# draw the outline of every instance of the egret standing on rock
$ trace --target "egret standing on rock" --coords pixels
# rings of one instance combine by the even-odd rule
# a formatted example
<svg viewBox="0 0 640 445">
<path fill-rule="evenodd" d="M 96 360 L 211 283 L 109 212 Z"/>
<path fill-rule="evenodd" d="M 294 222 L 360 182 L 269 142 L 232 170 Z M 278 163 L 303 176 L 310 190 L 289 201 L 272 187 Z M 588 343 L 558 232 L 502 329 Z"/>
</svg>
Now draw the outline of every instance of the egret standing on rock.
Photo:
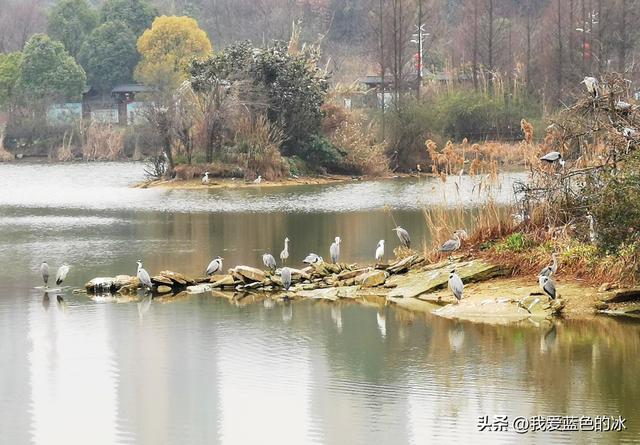
<svg viewBox="0 0 640 445">
<path fill-rule="evenodd" d="M 49 271 L 49 267 L 46 261 L 41 264 L 40 271 L 46 288 L 48 285 Z"/>
<path fill-rule="evenodd" d="M 557 259 L 557 253 L 553 251 L 552 256 L 552 264 L 547 266 L 542 269 L 539 275 L 540 276 L 552 277 L 557 271 L 558 266 Z"/>
<path fill-rule="evenodd" d="M 450 290 L 451 290 L 457 301 L 458 304 L 463 297 L 464 284 L 461 279 L 456 273 L 455 270 L 451 270 L 448 281 L 448 286 Z"/>
<path fill-rule="evenodd" d="M 152 284 L 151 279 L 149 274 L 143 267 L 141 260 L 137 260 L 137 273 L 136 275 L 140 282 L 143 286 L 150 290 L 152 290 Z"/>
<path fill-rule="evenodd" d="M 598 98 L 599 94 L 599 81 L 594 77 L 585 77 L 582 82 L 586 85 L 587 90 L 594 98 Z"/>
<path fill-rule="evenodd" d="M 402 245 L 406 248 L 410 248 L 411 239 L 410 238 L 408 231 L 399 226 L 398 226 L 392 230 L 396 231 L 396 233 Z"/>
<path fill-rule="evenodd" d="M 224 259 L 219 256 L 218 256 L 210 262 L 206 270 L 206 275 L 209 276 L 221 271 L 223 266 L 223 260 Z"/>
<path fill-rule="evenodd" d="M 563 158 L 561 153 L 557 151 L 552 151 L 539 158 L 542 161 L 552 164 L 557 161 L 563 168 L 565 164 L 565 160 Z"/>
<path fill-rule="evenodd" d="M 375 253 L 376 263 L 380 262 L 384 256 L 384 248 L 385 240 L 380 240 L 377 246 L 376 252 Z"/>
<path fill-rule="evenodd" d="M 276 264 L 275 258 L 269 253 L 264 253 L 262 257 L 264 265 L 268 268 L 273 271 L 275 271 L 277 265 Z"/>
<path fill-rule="evenodd" d="M 291 281 L 292 277 L 291 270 L 287 267 L 283 267 L 281 271 L 281 278 L 283 286 L 283 288 L 287 291 L 288 291 L 291 285 Z"/>
<path fill-rule="evenodd" d="M 330 254 L 332 262 L 332 263 L 336 264 L 338 262 L 340 254 L 340 248 L 341 238 L 339 237 L 335 237 L 335 241 L 331 244 L 330 249 Z"/>
<path fill-rule="evenodd" d="M 210 172 L 206 171 L 203 176 L 202 179 L 202 184 L 204 185 L 209 184 L 210 180 L 209 177 L 209 173 Z"/>
<path fill-rule="evenodd" d="M 60 266 L 57 272 L 56 277 L 56 285 L 60 285 L 66 278 L 69 271 L 69 266 L 65 263 L 61 266 Z"/>
<path fill-rule="evenodd" d="M 550 277 L 546 276 L 539 276 L 539 284 L 544 293 L 552 299 L 556 299 L 556 290 L 554 281 Z"/>
<path fill-rule="evenodd" d="M 288 237 L 285 237 L 284 244 L 284 248 L 281 252 L 280 255 L 280 257 L 282 264 L 286 264 L 285 263 L 289 256 L 288 246 L 289 242 L 290 241 Z"/>
</svg>

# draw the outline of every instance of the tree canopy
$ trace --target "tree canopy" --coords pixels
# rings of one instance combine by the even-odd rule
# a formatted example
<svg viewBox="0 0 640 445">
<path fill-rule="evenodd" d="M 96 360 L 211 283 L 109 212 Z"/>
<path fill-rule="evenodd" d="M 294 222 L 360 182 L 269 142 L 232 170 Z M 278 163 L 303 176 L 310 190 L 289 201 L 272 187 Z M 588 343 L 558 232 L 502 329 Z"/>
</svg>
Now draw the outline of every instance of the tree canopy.
<svg viewBox="0 0 640 445">
<path fill-rule="evenodd" d="M 69 54 L 65 49 L 62 43 L 52 40 L 48 36 L 41 34 L 34 34 L 25 45 L 20 66 L 20 87 L 25 95 L 35 98 L 64 98 L 68 99 L 79 98 L 85 85 L 86 76 L 84 71 Z"/>
<path fill-rule="evenodd" d="M 20 65 L 22 58 L 22 54 L 19 52 L 12 52 L 14 53 L 0 54 L 0 108 L 4 108 L 15 98 L 16 90 L 20 72 Z"/>
<path fill-rule="evenodd" d="M 145 0 L 106 0 L 100 10 L 100 19 L 101 23 L 116 21 L 124 22 L 131 30 L 136 37 L 140 36 L 146 29 L 150 27 L 157 12 L 155 8 Z"/>
<path fill-rule="evenodd" d="M 184 16 L 160 16 L 155 19 L 151 28 L 146 30 L 138 40 L 137 47 L 142 58 L 135 71 L 135 78 L 141 82 L 158 86 L 162 88 L 174 88 L 187 77 L 187 69 L 192 59 L 204 57 L 212 51 L 212 46 L 205 32 L 201 30 L 194 19 Z"/>
<path fill-rule="evenodd" d="M 97 15 L 94 9 L 88 4 L 86 0 L 60 0 L 53 8 L 50 15 L 48 25 L 48 33 L 54 39 L 62 42 L 65 48 L 73 57 L 77 56 L 82 44 L 86 38 L 97 25 Z"/>
<path fill-rule="evenodd" d="M 95 88 L 102 91 L 110 91 L 116 84 L 131 82 L 134 68 L 139 59 L 136 47 L 136 39 L 133 33 L 122 21 L 104 23 L 93 31 L 83 45 L 78 56 L 78 60 L 86 71 L 88 83 Z"/>
</svg>

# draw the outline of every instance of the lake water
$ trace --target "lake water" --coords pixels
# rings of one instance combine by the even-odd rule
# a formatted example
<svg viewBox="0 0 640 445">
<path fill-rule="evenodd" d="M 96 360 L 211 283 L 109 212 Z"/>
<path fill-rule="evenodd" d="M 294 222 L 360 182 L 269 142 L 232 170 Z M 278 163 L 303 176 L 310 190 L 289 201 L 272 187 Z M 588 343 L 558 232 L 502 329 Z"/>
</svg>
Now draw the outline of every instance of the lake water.
<svg viewBox="0 0 640 445">
<path fill-rule="evenodd" d="M 411 232 L 415 244 L 429 243 L 422 208 L 449 202 L 471 207 L 486 190 L 481 178 L 409 179 L 278 188 L 256 187 L 240 190 L 191 190 L 132 189 L 127 186 L 143 178 L 143 165 L 132 164 L 0 165 L 0 444 L 77 444 L 326 443 L 337 444 L 406 443 L 440 443 L 472 439 L 476 442 L 634 443 L 640 441 L 640 364 L 640 324 L 603 318 L 538 326 L 531 323 L 505 327 L 456 322 L 373 303 L 365 305 L 313 302 L 271 305 L 249 297 L 236 302 L 208 294 L 153 302 L 142 316 L 137 303 L 97 303 L 67 290 L 59 303 L 55 295 L 43 295 L 38 269 L 44 259 L 55 269 L 64 260 L 72 266 L 66 285 L 79 288 L 92 277 L 134 272 L 138 257 L 152 273 L 166 268 L 199 275 L 214 254 L 225 257 L 225 268 L 238 264 L 259 265 L 263 251 L 280 252 L 284 236 L 291 238 L 291 262 L 297 264 L 310 251 L 326 255 L 333 236 L 341 235 L 344 261 L 371 262 L 378 239 L 386 239 L 390 250 L 395 245 L 394 220 Z M 479 416 L 526 416 L 621 416 L 627 419 L 625 432 L 537 432 L 520 435 L 513 432 L 478 432 Z M 513 173 L 492 186 L 492 198 L 503 203 L 510 200 L 513 181 L 525 178 Z"/>
</svg>

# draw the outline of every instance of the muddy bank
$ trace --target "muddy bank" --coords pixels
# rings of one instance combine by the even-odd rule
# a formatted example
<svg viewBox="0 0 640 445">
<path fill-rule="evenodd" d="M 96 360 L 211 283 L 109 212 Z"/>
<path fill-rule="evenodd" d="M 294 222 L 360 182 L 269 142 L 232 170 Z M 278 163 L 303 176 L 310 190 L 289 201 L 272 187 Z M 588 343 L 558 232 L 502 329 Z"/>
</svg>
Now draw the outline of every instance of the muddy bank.
<svg viewBox="0 0 640 445">
<path fill-rule="evenodd" d="M 203 184 L 201 179 L 181 180 L 177 179 L 169 180 L 165 180 L 145 181 L 134 185 L 133 188 L 152 188 L 156 187 L 168 189 L 185 190 L 197 190 L 252 187 L 274 187 L 304 185 L 319 185 L 362 180 L 366 178 L 347 176 L 332 175 L 330 176 L 313 176 L 293 178 L 286 178 L 276 181 L 268 181 L 264 180 L 259 184 L 239 178 L 210 178 L 209 184 Z"/>
</svg>

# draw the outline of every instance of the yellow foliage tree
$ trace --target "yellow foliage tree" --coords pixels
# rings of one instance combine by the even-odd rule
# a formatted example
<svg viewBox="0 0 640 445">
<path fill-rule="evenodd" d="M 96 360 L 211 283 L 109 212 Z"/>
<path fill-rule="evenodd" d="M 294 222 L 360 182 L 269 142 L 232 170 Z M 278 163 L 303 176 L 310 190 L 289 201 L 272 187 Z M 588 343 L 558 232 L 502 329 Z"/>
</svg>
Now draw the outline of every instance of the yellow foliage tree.
<svg viewBox="0 0 640 445">
<path fill-rule="evenodd" d="M 153 22 L 151 28 L 146 30 L 138 39 L 137 46 L 141 59 L 136 68 L 134 76 L 139 82 L 150 85 L 154 85 L 163 90 L 176 88 L 187 76 L 187 68 L 192 59 L 207 56 L 212 50 L 212 45 L 207 35 L 198 25 L 195 19 L 184 16 L 159 16 Z"/>
</svg>

